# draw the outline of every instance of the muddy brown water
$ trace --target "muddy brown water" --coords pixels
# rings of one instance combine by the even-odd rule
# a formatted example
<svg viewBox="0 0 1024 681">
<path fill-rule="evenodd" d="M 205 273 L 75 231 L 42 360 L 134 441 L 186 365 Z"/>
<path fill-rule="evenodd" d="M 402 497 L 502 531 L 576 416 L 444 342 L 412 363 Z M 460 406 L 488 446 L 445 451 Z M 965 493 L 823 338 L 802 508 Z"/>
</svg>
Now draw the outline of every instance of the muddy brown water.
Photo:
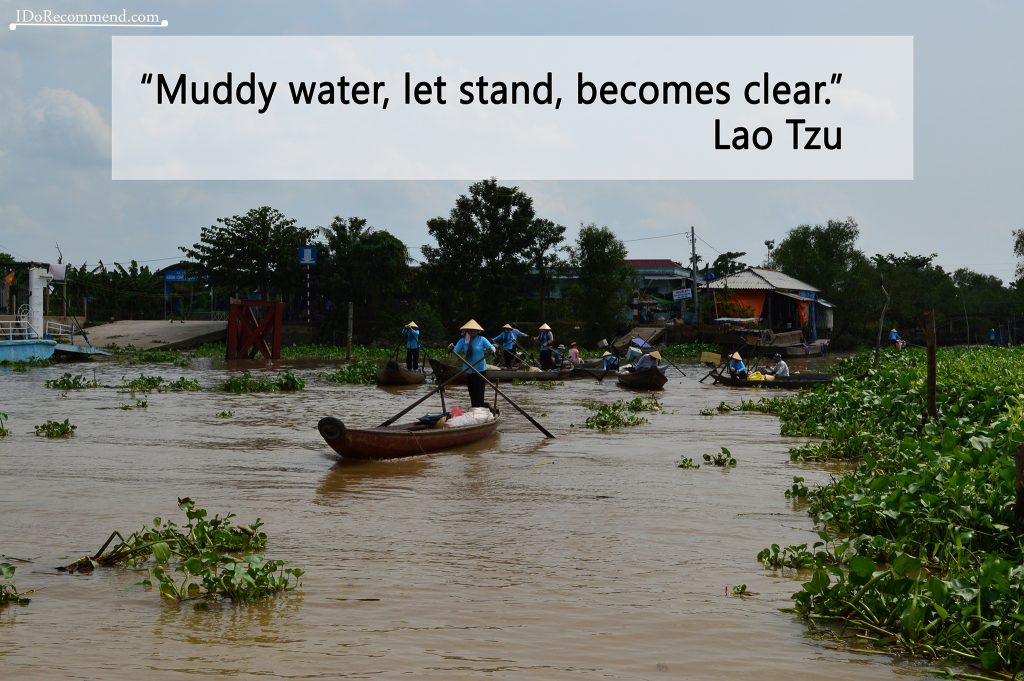
<svg viewBox="0 0 1024 681">
<path fill-rule="evenodd" d="M 32 561 L 15 563 L 18 589 L 34 589 L 29 606 L 0 608 L 0 678 L 9 679 L 336 679 L 887 679 L 923 675 L 921 667 L 815 640 L 795 616 L 782 612 L 799 583 L 790 576 L 763 570 L 754 557 L 766 545 L 814 542 L 812 522 L 782 494 L 795 474 L 820 482 L 830 473 L 790 463 L 775 418 L 758 415 L 698 416 L 699 409 L 746 396 L 747 392 L 697 383 L 704 369 L 686 366 L 689 377 L 674 375 L 660 396 L 665 410 L 640 427 L 606 435 L 578 427 L 589 413 L 580 403 L 633 397 L 610 381 L 574 380 L 547 391 L 531 385 L 507 386 L 507 392 L 559 437 L 548 441 L 510 408 L 498 437 L 457 451 L 379 463 L 337 466 L 316 431 L 316 420 L 333 413 L 352 425 L 377 424 L 430 389 L 333 386 L 315 378 L 316 366 L 301 366 L 308 389 L 294 395 L 149 394 L 147 409 L 120 410 L 132 398 L 106 388 L 61 394 L 42 385 L 68 369 L 109 384 L 137 375 L 190 376 L 210 387 L 228 375 L 224 366 L 206 362 L 188 369 L 165 365 L 129 366 L 107 360 L 90 365 L 59 365 L 17 373 L 0 367 L 0 406 L 14 435 L 0 440 L 0 554 Z M 97 549 L 112 529 L 135 530 L 154 516 L 181 518 L 175 500 L 188 495 L 213 513 L 235 512 L 241 522 L 263 518 L 270 540 L 267 555 L 292 561 L 306 570 L 301 590 L 265 604 L 202 609 L 163 601 L 156 593 L 130 588 L 143 574 L 118 568 L 69 577 L 51 569 Z M 696 458 L 727 445 L 739 462 L 735 469 L 677 469 L 680 456 Z M 32 425 L 66 417 L 79 427 L 73 438 L 54 442 L 32 436 Z M 741 583 L 757 596 L 739 599 L 727 592 Z M 466 403 L 463 388 L 453 401 Z"/>
</svg>

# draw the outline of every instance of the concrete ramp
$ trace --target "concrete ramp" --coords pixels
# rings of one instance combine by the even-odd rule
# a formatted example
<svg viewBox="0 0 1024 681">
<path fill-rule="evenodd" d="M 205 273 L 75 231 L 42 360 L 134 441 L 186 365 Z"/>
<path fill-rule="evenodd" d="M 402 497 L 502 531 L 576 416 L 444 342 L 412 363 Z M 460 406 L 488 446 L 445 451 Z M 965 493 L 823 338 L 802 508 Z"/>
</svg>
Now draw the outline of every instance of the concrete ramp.
<svg viewBox="0 0 1024 681">
<path fill-rule="evenodd" d="M 132 346 L 139 349 L 172 349 L 193 347 L 208 342 L 224 341 L 226 337 L 227 321 L 175 321 L 171 322 L 164 320 L 123 320 L 91 327 L 85 330 L 89 341 L 94 347 L 106 347 L 112 345 L 120 347 Z"/>
<path fill-rule="evenodd" d="M 615 350 L 620 353 L 628 348 L 633 338 L 640 338 L 645 340 L 653 346 L 664 336 L 667 327 L 663 324 L 658 326 L 652 325 L 649 326 L 641 325 L 636 326 L 627 333 L 613 341 L 611 345 Z"/>
</svg>

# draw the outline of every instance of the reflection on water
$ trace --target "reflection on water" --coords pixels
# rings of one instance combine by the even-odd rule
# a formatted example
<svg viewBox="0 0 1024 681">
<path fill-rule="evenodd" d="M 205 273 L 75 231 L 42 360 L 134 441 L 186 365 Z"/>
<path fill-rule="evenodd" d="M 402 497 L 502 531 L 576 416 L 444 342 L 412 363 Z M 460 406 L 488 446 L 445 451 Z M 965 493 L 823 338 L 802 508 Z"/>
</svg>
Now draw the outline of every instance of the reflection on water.
<svg viewBox="0 0 1024 681">
<path fill-rule="evenodd" d="M 813 527 L 800 506 L 782 495 L 795 474 L 814 482 L 828 479 L 829 469 L 791 464 L 775 419 L 750 413 L 701 418 L 699 409 L 749 396 L 741 390 L 699 384 L 700 366 L 672 376 L 661 397 L 666 408 L 641 428 L 606 435 L 583 429 L 584 403 L 632 397 L 610 382 L 572 381 L 548 390 L 528 385 L 501 388 L 559 437 L 548 441 L 514 410 L 505 408 L 500 436 L 460 450 L 383 462 L 338 465 L 316 431 L 317 419 L 332 414 L 357 427 L 378 424 L 432 389 L 430 385 L 388 389 L 325 384 L 314 375 L 328 363 L 282 363 L 306 377 L 308 390 L 295 395 L 150 394 L 147 409 L 116 410 L 128 397 L 106 388 L 61 394 L 42 385 L 69 368 L 60 366 L 19 373 L 0 368 L 0 404 L 15 435 L 0 440 L 0 554 L 33 559 L 18 565 L 17 585 L 36 591 L 29 607 L 0 609 L 0 678 L 174 679 L 187 676 L 212 678 L 619 679 L 885 679 L 918 673 L 883 656 L 856 654 L 808 638 L 801 622 L 782 612 L 796 586 L 792 578 L 760 570 L 754 555 L 768 543 L 814 542 Z M 173 604 L 134 586 L 146 573 L 114 568 L 72 577 L 51 569 L 97 549 L 113 528 L 131 532 L 156 516 L 180 519 L 177 497 L 190 496 L 213 513 L 235 512 L 242 523 L 261 518 L 271 539 L 267 556 L 289 560 L 307 570 L 301 592 L 251 606 Z M 113 384 L 142 372 L 172 380 L 186 375 L 212 387 L 239 367 L 207 361 L 190 370 L 167 365 L 141 367 L 95 363 L 98 381 Z M 676 468 L 680 456 L 695 458 L 727 445 L 739 462 L 733 470 Z M 32 425 L 66 417 L 79 427 L 66 442 L 33 437 Z M 729 587 L 743 583 L 757 598 L 730 598 Z M 449 403 L 466 405 L 465 389 L 450 390 Z M 431 399 L 409 416 L 439 409 Z"/>
</svg>

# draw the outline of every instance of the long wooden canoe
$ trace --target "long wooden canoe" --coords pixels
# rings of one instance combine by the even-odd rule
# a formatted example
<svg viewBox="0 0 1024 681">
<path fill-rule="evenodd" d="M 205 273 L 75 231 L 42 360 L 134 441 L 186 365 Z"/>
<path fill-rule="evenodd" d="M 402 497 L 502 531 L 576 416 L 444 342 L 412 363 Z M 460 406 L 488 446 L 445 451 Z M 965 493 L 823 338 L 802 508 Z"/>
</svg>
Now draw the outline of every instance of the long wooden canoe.
<svg viewBox="0 0 1024 681">
<path fill-rule="evenodd" d="M 715 383 L 732 387 L 755 388 L 797 389 L 829 383 L 832 379 L 831 374 L 801 373 L 782 378 L 777 378 L 773 380 L 752 380 L 734 378 L 727 374 L 711 373 Z"/>
<path fill-rule="evenodd" d="M 381 385 L 412 385 L 422 383 L 426 380 L 426 373 L 422 371 L 412 371 L 401 365 L 396 360 L 390 360 L 377 371 L 377 383 Z"/>
<path fill-rule="evenodd" d="M 662 389 L 668 380 L 660 368 L 650 367 L 648 368 L 631 371 L 620 371 L 617 375 L 617 381 L 620 386 L 633 389 L 654 390 Z"/>
<path fill-rule="evenodd" d="M 485 377 L 492 382 L 510 382 L 514 380 L 534 381 L 551 380 L 563 380 L 573 377 L 574 371 L 571 369 L 530 372 L 532 371 L 498 369 L 487 370 Z M 457 374 L 461 368 L 433 359 L 429 359 L 430 365 L 438 382 L 444 382 Z M 452 383 L 465 384 L 467 380 L 465 372 Z"/>
<path fill-rule="evenodd" d="M 339 457 L 346 460 L 373 460 L 404 457 L 453 448 L 475 442 L 494 435 L 498 427 L 499 417 L 485 423 L 451 428 L 446 427 L 434 428 L 417 421 L 385 427 L 362 429 L 348 429 L 340 419 L 327 417 L 319 420 L 318 429 L 321 435 Z"/>
</svg>

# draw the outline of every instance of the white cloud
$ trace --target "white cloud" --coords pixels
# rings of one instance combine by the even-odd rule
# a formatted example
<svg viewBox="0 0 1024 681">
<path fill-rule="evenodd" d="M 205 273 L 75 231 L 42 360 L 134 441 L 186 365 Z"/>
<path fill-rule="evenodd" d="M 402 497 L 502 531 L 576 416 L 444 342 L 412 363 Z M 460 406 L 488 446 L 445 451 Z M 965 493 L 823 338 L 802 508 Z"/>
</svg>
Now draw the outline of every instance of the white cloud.
<svg viewBox="0 0 1024 681">
<path fill-rule="evenodd" d="M 22 118 L 24 136 L 22 143 L 33 153 L 62 160 L 76 160 L 80 162 L 108 162 L 110 157 L 111 135 L 110 127 L 98 110 L 90 101 L 66 89 L 44 89 L 25 106 Z"/>
</svg>

